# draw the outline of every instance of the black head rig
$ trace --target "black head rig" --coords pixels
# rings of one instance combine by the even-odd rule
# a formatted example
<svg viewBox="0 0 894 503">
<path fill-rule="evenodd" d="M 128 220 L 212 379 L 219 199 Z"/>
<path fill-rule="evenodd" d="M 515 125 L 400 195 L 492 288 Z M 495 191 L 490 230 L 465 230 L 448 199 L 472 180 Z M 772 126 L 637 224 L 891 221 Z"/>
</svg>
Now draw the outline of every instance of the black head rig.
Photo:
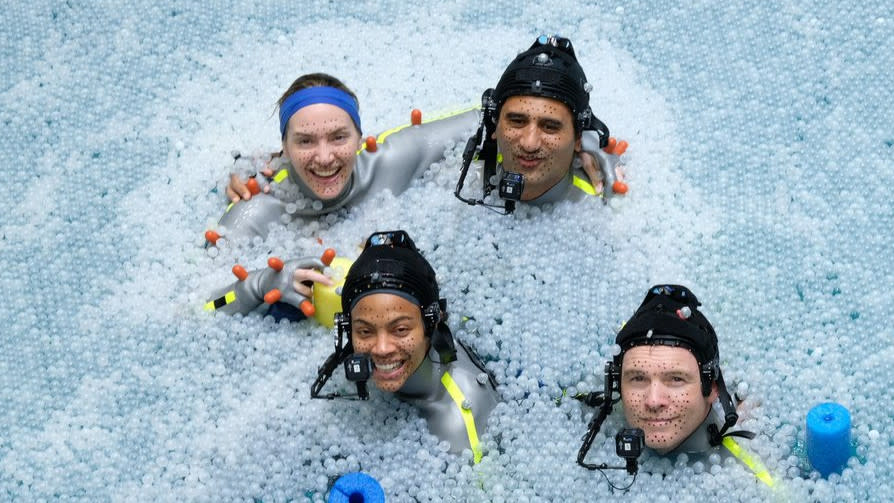
<svg viewBox="0 0 894 503">
<path fill-rule="evenodd" d="M 608 144 L 609 132 L 605 124 L 595 117 L 589 104 L 590 93 L 592 87 L 577 60 L 571 41 L 564 37 L 540 35 L 529 49 L 519 54 L 507 67 L 495 88 L 487 89 L 482 96 L 482 117 L 477 131 L 467 142 L 463 155 L 463 163 L 459 179 L 454 193 L 457 198 L 471 205 L 481 205 L 499 212 L 500 205 L 484 202 L 495 188 L 503 200 L 502 213 L 508 214 L 514 211 L 516 201 L 520 200 L 524 184 L 524 178 L 521 174 L 502 171 L 498 176 L 497 161 L 497 145 L 493 137 L 501 108 L 508 98 L 515 96 L 531 96 L 555 99 L 566 105 L 572 113 L 576 133 L 586 130 L 596 131 L 600 139 L 600 149 Z M 479 199 L 466 198 L 461 193 L 470 164 L 475 159 L 483 160 L 483 196 Z"/>
</svg>

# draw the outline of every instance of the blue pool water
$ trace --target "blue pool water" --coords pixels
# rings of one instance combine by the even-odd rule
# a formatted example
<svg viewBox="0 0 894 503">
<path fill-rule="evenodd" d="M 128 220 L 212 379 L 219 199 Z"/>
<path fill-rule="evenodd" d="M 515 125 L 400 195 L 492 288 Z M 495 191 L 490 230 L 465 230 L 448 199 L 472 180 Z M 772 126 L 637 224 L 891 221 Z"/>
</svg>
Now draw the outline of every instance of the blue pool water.
<svg viewBox="0 0 894 503">
<path fill-rule="evenodd" d="M 694 290 L 718 333 L 726 382 L 747 398 L 742 425 L 760 435 L 746 444 L 769 468 L 781 487 L 771 492 L 738 463 L 679 467 L 651 456 L 630 492 L 611 496 L 630 501 L 766 501 L 889 501 L 894 460 L 891 305 L 894 162 L 893 17 L 885 2 L 726 5 L 549 1 L 518 7 L 515 2 L 414 4 L 310 2 L 218 2 L 206 7 L 146 1 L 145 5 L 12 2 L 1 7 L 0 172 L 7 185 L 0 224 L 0 500 L 320 501 L 338 475 L 359 469 L 379 479 L 390 501 L 549 500 L 587 501 L 610 496 L 604 479 L 573 462 L 591 411 L 577 403 L 554 401 L 565 390 L 599 389 L 615 332 L 654 282 L 685 283 Z M 592 108 L 630 148 L 625 157 L 631 193 L 612 204 L 564 205 L 502 217 L 457 203 L 451 194 L 460 161 L 456 149 L 399 199 L 385 195 L 297 234 L 275 233 L 264 248 L 208 256 L 201 237 L 223 211 L 222 189 L 235 149 L 250 153 L 278 149 L 274 101 L 299 74 L 322 70 L 342 78 L 359 96 L 366 135 L 406 122 L 412 107 L 431 114 L 478 102 L 482 90 L 495 84 L 506 63 L 539 33 L 569 36 L 594 87 Z M 436 268 L 451 309 L 451 327 L 489 361 L 505 401 L 491 418 L 481 465 L 446 453 L 412 409 L 374 391 L 370 403 L 309 401 L 309 385 L 332 345 L 329 331 L 309 323 L 275 325 L 270 319 L 213 316 L 200 309 L 210 291 L 229 281 L 233 261 L 260 268 L 269 253 L 288 257 L 319 254 L 318 237 L 347 257 L 371 230 L 406 227 Z M 843 474 L 819 480 L 804 463 L 805 419 L 809 408 L 826 400 L 844 404 L 852 415 L 855 456 Z M 612 461 L 611 436 L 621 423 L 617 412 L 607 422 L 590 456 Z"/>
</svg>

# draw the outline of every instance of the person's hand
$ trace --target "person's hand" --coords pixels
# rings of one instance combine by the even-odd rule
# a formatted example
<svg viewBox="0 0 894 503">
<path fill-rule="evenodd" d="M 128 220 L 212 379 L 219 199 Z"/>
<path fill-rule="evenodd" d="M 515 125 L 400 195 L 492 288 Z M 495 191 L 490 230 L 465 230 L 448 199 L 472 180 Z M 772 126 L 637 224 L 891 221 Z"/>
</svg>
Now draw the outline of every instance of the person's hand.
<svg viewBox="0 0 894 503">
<path fill-rule="evenodd" d="M 626 150 L 629 144 L 625 141 L 618 141 L 612 137 L 606 147 L 602 149 L 604 153 L 598 152 L 599 160 L 589 152 L 581 152 L 579 156 L 582 168 L 585 172 L 596 190 L 597 194 L 601 194 L 605 197 L 617 194 L 626 194 L 628 188 L 624 180 L 624 174 L 620 157 Z"/>
<path fill-rule="evenodd" d="M 256 177 L 250 177 L 244 181 L 237 173 L 231 173 L 229 183 L 226 190 L 227 195 L 231 202 L 235 203 L 241 200 L 247 200 L 251 199 L 252 195 L 256 194 L 260 192 L 269 193 L 270 189 L 270 185 L 266 182 L 261 188 Z M 269 166 L 260 171 L 260 174 L 268 178 L 273 176 L 273 171 Z"/>
<path fill-rule="evenodd" d="M 580 152 L 578 156 L 581 162 L 581 167 L 587 175 L 591 183 L 598 193 L 602 191 L 603 178 L 599 170 L 598 165 L 593 155 L 588 152 Z"/>
<path fill-rule="evenodd" d="M 267 304 L 282 302 L 300 309 L 308 317 L 313 316 L 314 310 L 311 300 L 313 282 L 318 282 L 331 286 L 333 283 L 331 279 L 320 273 L 327 265 L 326 260 L 308 257 L 283 262 L 280 258 L 272 257 L 268 261 L 269 268 L 257 271 L 256 296 L 260 295 Z"/>
<path fill-rule="evenodd" d="M 221 311 L 230 314 L 239 313 L 245 315 L 263 303 L 270 304 L 281 302 L 291 305 L 299 309 L 308 317 L 314 316 L 315 309 L 311 301 L 313 283 L 318 282 L 330 286 L 334 284 L 332 280 L 320 272 L 330 265 L 336 254 L 333 249 L 327 249 L 320 258 L 308 257 L 284 261 L 277 257 L 269 257 L 268 267 L 250 272 L 240 265 L 235 265 L 232 270 L 238 281 L 223 289 L 219 290 L 205 306 L 206 310 Z"/>
<path fill-rule="evenodd" d="M 293 273 L 293 279 L 292 284 L 295 291 L 300 295 L 306 298 L 312 298 L 312 287 L 313 283 L 320 283 L 330 287 L 335 283 L 328 277 L 314 269 L 302 268 L 296 268 Z"/>
</svg>

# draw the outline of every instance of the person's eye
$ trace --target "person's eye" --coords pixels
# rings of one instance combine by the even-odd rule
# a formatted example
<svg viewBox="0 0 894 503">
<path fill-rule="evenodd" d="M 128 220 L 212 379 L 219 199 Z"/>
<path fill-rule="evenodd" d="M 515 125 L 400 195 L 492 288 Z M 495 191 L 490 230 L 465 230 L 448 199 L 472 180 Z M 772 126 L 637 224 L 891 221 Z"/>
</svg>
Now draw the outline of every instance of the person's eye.
<svg viewBox="0 0 894 503">
<path fill-rule="evenodd" d="M 543 130 L 548 133 L 553 134 L 560 132 L 562 128 L 560 124 L 548 123 L 547 123 L 543 126 Z"/>
</svg>

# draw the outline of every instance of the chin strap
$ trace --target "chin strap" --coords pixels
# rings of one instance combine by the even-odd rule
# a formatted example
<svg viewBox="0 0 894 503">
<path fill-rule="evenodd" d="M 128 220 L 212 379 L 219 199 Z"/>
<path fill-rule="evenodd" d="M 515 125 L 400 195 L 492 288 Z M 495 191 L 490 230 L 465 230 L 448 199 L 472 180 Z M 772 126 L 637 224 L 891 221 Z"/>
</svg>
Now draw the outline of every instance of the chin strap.
<svg viewBox="0 0 894 503">
<path fill-rule="evenodd" d="M 482 114 L 476 134 L 467 140 L 463 155 L 463 161 L 459 178 L 453 194 L 456 198 L 470 205 L 479 205 L 505 215 L 511 214 L 515 210 L 516 201 L 512 199 L 504 199 L 503 207 L 484 202 L 497 186 L 490 181 L 497 171 L 497 147 L 496 142 L 492 137 L 495 131 L 496 109 L 496 104 L 493 99 L 493 89 L 487 89 L 482 96 Z M 483 193 L 480 199 L 473 199 L 465 197 L 461 194 L 470 165 L 476 159 L 484 160 L 484 165 L 482 171 Z"/>
<path fill-rule="evenodd" d="M 716 380 L 718 391 L 718 399 L 723 410 L 724 424 L 719 429 L 715 423 L 708 426 L 709 442 L 711 446 L 716 447 L 723 443 L 724 438 L 733 436 L 742 438 L 753 439 L 757 434 L 744 430 L 739 430 L 727 433 L 728 430 L 738 422 L 738 415 L 736 411 L 735 403 L 727 389 L 721 372 L 718 367 Z"/>
</svg>

